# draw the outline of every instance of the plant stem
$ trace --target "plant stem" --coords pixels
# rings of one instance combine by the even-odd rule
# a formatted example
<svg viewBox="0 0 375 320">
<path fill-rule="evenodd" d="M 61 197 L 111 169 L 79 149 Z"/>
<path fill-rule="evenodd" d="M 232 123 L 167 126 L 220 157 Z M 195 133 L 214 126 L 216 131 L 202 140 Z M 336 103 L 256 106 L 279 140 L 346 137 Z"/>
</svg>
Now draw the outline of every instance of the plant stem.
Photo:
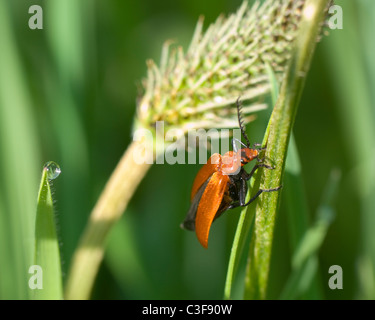
<svg viewBox="0 0 375 320">
<path fill-rule="evenodd" d="M 326 8 L 331 0 L 308 0 L 304 7 L 299 29 L 289 67 L 281 89 L 280 96 L 272 114 L 270 132 L 267 144 L 266 158 L 271 159 L 275 168 L 274 170 L 260 170 L 261 180 L 260 189 L 274 188 L 281 184 L 289 140 L 298 106 L 320 30 Z M 256 212 L 255 227 L 250 246 L 249 261 L 246 273 L 246 284 L 244 298 L 249 299 L 265 299 L 268 279 L 275 222 L 280 196 L 280 192 L 262 193 L 257 202 Z"/>
<path fill-rule="evenodd" d="M 139 142 L 133 141 L 120 160 L 117 166 L 112 174 L 92 212 L 87 226 L 82 237 L 79 245 L 74 255 L 70 272 L 68 278 L 66 291 L 65 295 L 66 299 L 88 299 L 90 295 L 98 270 L 104 254 L 105 240 L 113 224 L 121 217 L 137 187 L 147 172 L 151 165 L 146 163 L 140 164 L 135 162 L 133 156 L 134 152 L 142 146 Z"/>
</svg>

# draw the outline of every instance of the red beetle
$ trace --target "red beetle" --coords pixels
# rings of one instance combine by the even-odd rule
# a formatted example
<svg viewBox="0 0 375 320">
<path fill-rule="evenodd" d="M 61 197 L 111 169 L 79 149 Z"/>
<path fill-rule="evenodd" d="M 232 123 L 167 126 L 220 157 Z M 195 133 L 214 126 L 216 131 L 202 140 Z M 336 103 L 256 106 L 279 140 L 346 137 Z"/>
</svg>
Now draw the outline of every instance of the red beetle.
<svg viewBox="0 0 375 320">
<path fill-rule="evenodd" d="M 233 151 L 226 152 L 223 157 L 217 153 L 213 154 L 205 165 L 199 171 L 194 181 L 191 193 L 191 203 L 190 208 L 181 227 L 188 230 L 195 231 L 199 241 L 204 248 L 207 248 L 209 233 L 212 222 L 228 209 L 232 209 L 241 206 L 243 207 L 248 205 L 252 202 L 263 192 L 270 192 L 279 190 L 281 186 L 271 189 L 260 189 L 246 204 L 245 199 L 248 188 L 247 182 L 259 167 L 264 167 L 268 169 L 274 168 L 261 162 L 265 159 L 259 159 L 259 152 L 264 148 L 259 148 L 260 144 L 256 144 L 250 149 L 250 143 L 244 128 L 240 113 L 241 107 L 239 99 L 236 102 L 238 114 L 238 119 L 241 132 L 247 143 L 246 145 L 236 139 L 232 139 Z M 249 174 L 242 167 L 255 158 L 258 162 Z M 239 142 L 245 147 L 238 151 L 235 142 Z"/>
</svg>

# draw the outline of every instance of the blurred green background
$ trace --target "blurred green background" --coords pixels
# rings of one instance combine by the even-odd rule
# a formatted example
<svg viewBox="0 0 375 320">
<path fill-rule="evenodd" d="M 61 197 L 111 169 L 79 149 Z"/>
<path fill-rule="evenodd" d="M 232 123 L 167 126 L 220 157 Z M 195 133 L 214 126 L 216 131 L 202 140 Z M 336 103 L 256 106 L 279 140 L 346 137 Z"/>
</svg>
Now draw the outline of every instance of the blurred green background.
<svg viewBox="0 0 375 320">
<path fill-rule="evenodd" d="M 130 0 L 56 0 L 50 1 L 0 0 L 0 299 L 27 299 L 28 269 L 32 261 L 34 223 L 37 193 L 43 164 L 51 159 L 61 165 L 62 173 L 53 186 L 57 222 L 65 281 L 73 253 L 91 210 L 106 181 L 131 140 L 131 129 L 141 80 L 146 74 L 146 59 L 151 58 L 158 62 L 163 41 L 173 39 L 187 48 L 199 16 L 204 14 L 206 27 L 222 13 L 234 12 L 243 1 L 237 0 L 174 1 Z M 322 299 L 375 298 L 375 236 L 372 229 L 375 225 L 374 183 L 375 93 L 375 45 L 372 32 L 375 27 L 375 2 L 370 0 L 336 1 L 344 9 L 344 30 L 331 30 L 318 46 L 309 75 L 296 120 L 294 134 L 300 156 L 308 210 L 313 222 L 332 168 L 338 168 L 342 175 L 334 203 L 335 219 L 319 252 L 319 275 L 316 281 Z M 110 235 L 105 258 L 96 281 L 93 299 L 221 299 L 231 246 L 240 210 L 232 210 L 216 221 L 211 232 L 209 249 L 205 250 L 199 244 L 194 234 L 178 228 L 189 207 L 190 188 L 200 165 L 153 165 L 139 187 L 127 210 Z M 278 298 L 290 273 L 291 243 L 286 200 L 282 202 L 277 222 L 268 293 L 269 298 Z M 247 127 L 252 141 L 261 141 L 271 110 L 265 110 Z M 43 30 L 32 30 L 28 27 L 29 7 L 35 3 L 43 8 Z M 331 290 L 328 286 L 330 265 L 340 265 L 343 270 L 343 290 Z"/>
</svg>

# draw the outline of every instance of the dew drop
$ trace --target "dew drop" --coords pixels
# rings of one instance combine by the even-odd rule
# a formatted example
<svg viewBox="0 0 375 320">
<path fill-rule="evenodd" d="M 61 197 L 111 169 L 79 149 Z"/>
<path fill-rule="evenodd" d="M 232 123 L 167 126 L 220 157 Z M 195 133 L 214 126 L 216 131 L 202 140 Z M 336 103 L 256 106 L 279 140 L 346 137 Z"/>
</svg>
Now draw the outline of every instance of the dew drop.
<svg viewBox="0 0 375 320">
<path fill-rule="evenodd" d="M 50 180 L 56 179 L 60 174 L 61 172 L 60 166 L 55 162 L 53 161 L 48 161 L 44 166 L 44 170 L 48 171 L 47 172 L 47 178 Z"/>
</svg>

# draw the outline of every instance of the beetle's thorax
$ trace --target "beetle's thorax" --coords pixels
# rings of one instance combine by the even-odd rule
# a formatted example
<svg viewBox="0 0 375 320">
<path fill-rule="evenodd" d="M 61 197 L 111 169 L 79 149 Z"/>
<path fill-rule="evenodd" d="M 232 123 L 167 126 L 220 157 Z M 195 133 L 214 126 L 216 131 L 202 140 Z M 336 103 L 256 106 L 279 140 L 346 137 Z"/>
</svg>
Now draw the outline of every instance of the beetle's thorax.
<svg viewBox="0 0 375 320">
<path fill-rule="evenodd" d="M 246 164 L 251 161 L 258 156 L 258 150 L 254 149 L 246 148 L 244 148 L 238 151 L 239 152 L 230 151 L 224 154 L 221 158 L 220 164 L 218 169 L 224 174 L 233 174 L 239 172 L 240 167 L 244 166 Z"/>
</svg>

